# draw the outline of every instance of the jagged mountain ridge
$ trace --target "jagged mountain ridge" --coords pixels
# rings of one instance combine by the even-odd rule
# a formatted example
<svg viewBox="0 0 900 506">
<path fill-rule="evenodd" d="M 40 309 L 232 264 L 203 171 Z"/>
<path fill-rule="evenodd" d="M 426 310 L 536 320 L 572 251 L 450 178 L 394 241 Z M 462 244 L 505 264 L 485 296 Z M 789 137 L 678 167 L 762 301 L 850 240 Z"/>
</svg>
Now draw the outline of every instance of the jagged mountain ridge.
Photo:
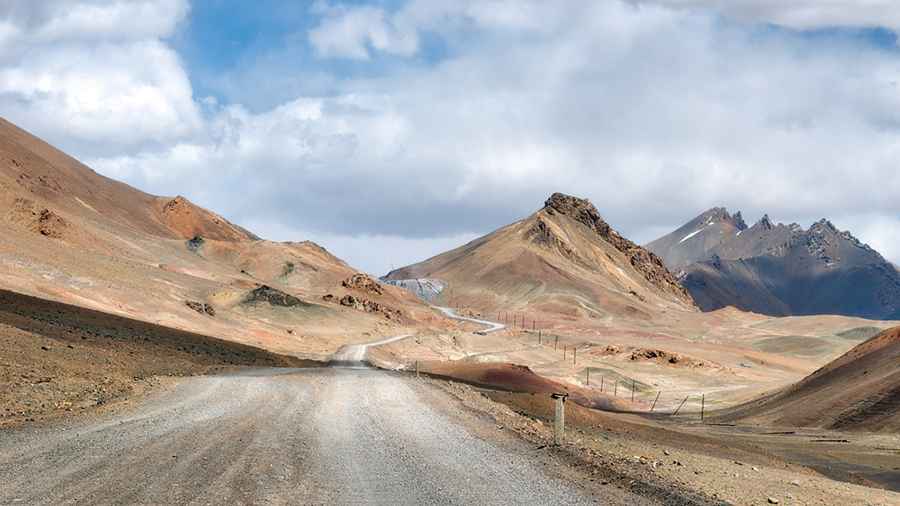
<svg viewBox="0 0 900 506">
<path fill-rule="evenodd" d="M 587 200 L 556 193 L 544 202 L 544 207 L 527 218 L 506 226 L 460 247 L 416 264 L 392 271 L 384 278 L 393 281 L 420 279 L 438 280 L 447 285 L 443 292 L 445 300 L 463 299 L 484 309 L 530 307 L 552 313 L 572 314 L 586 312 L 594 316 L 632 314 L 651 315 L 664 307 L 694 310 L 693 301 L 657 256 L 623 237 L 604 221 L 595 207 Z"/>
<path fill-rule="evenodd" d="M 805 229 L 797 224 L 773 223 L 767 215 L 748 228 L 739 213 L 732 216 L 725 208 L 713 208 L 673 232 L 648 244 L 647 248 L 662 257 L 670 269 L 676 271 L 682 284 L 692 295 L 702 309 L 712 310 L 730 306 L 771 315 L 837 314 L 882 319 L 900 318 L 900 273 L 876 251 L 853 236 L 850 232 L 838 230 L 830 221 L 823 219 Z"/>
</svg>

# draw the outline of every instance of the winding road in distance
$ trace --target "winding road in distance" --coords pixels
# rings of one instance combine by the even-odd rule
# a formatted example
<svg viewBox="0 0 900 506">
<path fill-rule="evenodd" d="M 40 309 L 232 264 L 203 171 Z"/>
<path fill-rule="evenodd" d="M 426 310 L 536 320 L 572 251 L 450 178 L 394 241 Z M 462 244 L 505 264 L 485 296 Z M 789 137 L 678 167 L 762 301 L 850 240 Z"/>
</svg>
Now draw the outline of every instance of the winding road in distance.
<svg viewBox="0 0 900 506">
<path fill-rule="evenodd" d="M 439 310 L 446 316 L 453 319 L 480 324 L 487 326 L 488 328 L 475 332 L 477 333 L 485 334 L 505 329 L 506 325 L 496 322 L 461 316 L 452 308 L 448 307 L 433 306 L 434 308 Z"/>
</svg>

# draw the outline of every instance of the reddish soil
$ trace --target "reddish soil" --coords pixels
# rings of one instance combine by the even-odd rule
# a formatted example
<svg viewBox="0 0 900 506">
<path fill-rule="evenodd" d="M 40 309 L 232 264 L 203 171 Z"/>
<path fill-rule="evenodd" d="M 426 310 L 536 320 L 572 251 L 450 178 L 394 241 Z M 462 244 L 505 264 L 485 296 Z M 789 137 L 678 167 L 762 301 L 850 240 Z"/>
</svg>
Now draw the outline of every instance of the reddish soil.
<svg viewBox="0 0 900 506">
<path fill-rule="evenodd" d="M 419 365 L 420 371 L 434 377 L 459 381 L 477 386 L 488 387 L 513 392 L 535 394 L 567 393 L 571 401 L 582 406 L 604 410 L 625 412 L 633 410 L 633 405 L 621 399 L 616 399 L 596 391 L 554 381 L 535 374 L 531 369 L 525 366 L 506 363 L 483 363 L 459 361 L 455 362 L 426 362 Z"/>
</svg>

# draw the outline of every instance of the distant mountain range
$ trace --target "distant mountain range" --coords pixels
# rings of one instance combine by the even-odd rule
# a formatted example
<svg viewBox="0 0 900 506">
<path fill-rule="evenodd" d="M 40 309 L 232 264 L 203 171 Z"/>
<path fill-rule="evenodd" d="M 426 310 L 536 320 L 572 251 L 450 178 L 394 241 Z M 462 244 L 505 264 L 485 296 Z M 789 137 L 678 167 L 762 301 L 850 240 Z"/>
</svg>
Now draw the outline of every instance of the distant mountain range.
<svg viewBox="0 0 900 506">
<path fill-rule="evenodd" d="M 807 230 L 795 223 L 789 225 L 773 223 L 767 215 L 749 228 L 740 213 L 730 214 L 725 208 L 717 207 L 705 212 L 671 233 L 645 246 L 660 257 L 690 293 L 700 308 L 707 311 L 729 306 L 760 313 L 779 316 L 790 315 L 835 314 L 880 319 L 900 319 L 900 274 L 895 266 L 847 231 L 840 231 L 828 220 L 819 220 Z"/>
</svg>

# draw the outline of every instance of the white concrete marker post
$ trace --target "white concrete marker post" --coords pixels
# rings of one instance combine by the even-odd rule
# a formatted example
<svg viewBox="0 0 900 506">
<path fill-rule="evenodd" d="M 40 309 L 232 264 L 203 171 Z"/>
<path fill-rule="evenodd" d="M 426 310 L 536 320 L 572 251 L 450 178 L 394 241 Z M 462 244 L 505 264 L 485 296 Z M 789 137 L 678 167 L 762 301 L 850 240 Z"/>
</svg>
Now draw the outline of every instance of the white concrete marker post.
<svg viewBox="0 0 900 506">
<path fill-rule="evenodd" d="M 567 393 L 555 393 L 550 396 L 556 400 L 554 431 L 554 444 L 558 446 L 563 444 L 564 437 L 565 415 L 565 402 L 568 395 Z"/>
</svg>

